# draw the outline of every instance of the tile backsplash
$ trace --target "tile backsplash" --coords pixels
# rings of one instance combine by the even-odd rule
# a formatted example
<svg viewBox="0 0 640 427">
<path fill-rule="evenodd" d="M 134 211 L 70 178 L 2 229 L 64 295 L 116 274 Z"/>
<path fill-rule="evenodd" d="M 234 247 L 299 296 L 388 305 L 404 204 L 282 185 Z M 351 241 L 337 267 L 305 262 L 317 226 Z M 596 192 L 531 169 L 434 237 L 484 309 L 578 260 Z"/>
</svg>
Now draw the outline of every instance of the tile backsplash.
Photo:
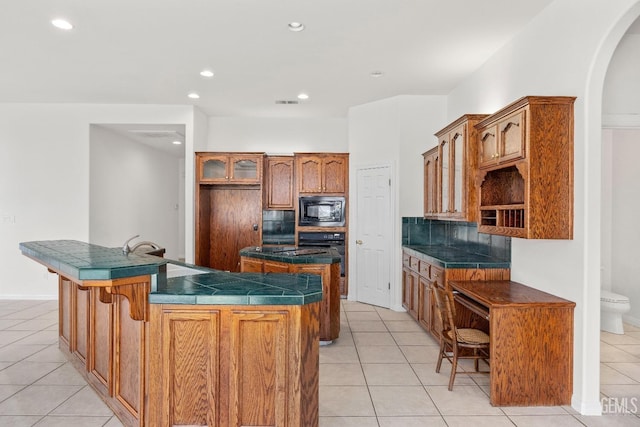
<svg viewBox="0 0 640 427">
<path fill-rule="evenodd" d="M 453 221 L 432 220 L 419 217 L 402 217 L 402 245 L 442 245 L 460 248 L 469 252 L 487 255 L 510 262 L 511 258 L 511 238 L 509 237 L 478 233 L 476 223 Z"/>
<path fill-rule="evenodd" d="M 295 212 L 292 210 L 265 210 L 263 213 L 263 244 L 295 244 Z"/>
</svg>

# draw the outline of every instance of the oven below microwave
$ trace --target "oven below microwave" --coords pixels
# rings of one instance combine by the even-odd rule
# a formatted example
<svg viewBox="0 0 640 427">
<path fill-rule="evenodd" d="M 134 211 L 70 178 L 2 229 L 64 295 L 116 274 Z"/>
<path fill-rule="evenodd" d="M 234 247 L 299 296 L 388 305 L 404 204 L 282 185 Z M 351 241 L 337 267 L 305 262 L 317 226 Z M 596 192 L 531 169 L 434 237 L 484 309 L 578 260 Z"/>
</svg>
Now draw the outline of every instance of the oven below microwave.
<svg viewBox="0 0 640 427">
<path fill-rule="evenodd" d="M 304 196 L 299 198 L 299 211 L 298 226 L 329 226 L 333 227 L 345 225 L 345 215 L 346 211 L 345 198 L 341 197 L 317 196 Z"/>
</svg>

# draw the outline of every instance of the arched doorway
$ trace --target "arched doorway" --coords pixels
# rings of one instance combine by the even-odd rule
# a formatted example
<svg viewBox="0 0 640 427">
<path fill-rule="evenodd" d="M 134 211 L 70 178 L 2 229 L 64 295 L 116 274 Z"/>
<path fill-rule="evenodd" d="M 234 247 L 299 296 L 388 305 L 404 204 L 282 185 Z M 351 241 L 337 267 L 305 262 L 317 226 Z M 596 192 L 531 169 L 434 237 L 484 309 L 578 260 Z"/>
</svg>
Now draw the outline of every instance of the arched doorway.
<svg viewBox="0 0 640 427">
<path fill-rule="evenodd" d="M 584 300 L 585 310 L 590 313 L 598 313 L 598 316 L 590 316 L 584 326 L 584 331 L 600 331 L 600 293 L 601 283 L 600 270 L 602 259 L 602 237 L 601 233 L 602 219 L 601 211 L 602 205 L 602 134 L 603 90 L 607 71 L 612 58 L 618 45 L 628 29 L 640 15 L 640 2 L 636 2 L 623 14 L 607 36 L 602 42 L 593 60 L 586 92 L 585 109 L 586 118 L 585 125 L 585 140 L 586 144 L 585 173 L 584 177 L 586 198 L 585 207 L 585 296 Z M 600 390 L 600 376 L 587 376 L 583 386 L 585 390 Z M 595 353 L 584 357 L 591 360 L 587 361 L 586 366 L 599 366 L 600 360 L 600 353 Z M 600 408 L 583 408 L 582 414 L 595 414 Z"/>
</svg>

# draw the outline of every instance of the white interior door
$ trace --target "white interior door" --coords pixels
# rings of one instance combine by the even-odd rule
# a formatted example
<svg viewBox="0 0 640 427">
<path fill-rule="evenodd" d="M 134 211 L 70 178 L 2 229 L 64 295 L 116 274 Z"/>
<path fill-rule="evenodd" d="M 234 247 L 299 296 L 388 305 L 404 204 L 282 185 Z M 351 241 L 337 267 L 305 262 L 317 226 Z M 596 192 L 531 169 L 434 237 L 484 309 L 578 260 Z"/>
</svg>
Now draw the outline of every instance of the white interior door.
<svg viewBox="0 0 640 427">
<path fill-rule="evenodd" d="M 356 299 L 359 301 L 388 308 L 390 304 L 391 239 L 393 228 L 391 218 L 391 204 L 390 165 L 379 167 L 364 167 L 356 170 L 357 180 L 356 264 Z"/>
</svg>

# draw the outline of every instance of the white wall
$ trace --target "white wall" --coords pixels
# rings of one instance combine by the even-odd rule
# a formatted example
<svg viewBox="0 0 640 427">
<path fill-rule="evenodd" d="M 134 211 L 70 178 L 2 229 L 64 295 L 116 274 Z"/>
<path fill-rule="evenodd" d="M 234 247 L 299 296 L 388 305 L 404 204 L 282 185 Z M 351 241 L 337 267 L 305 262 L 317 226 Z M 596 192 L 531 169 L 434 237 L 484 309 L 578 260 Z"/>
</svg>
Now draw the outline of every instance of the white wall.
<svg viewBox="0 0 640 427">
<path fill-rule="evenodd" d="M 611 196 L 611 236 L 611 256 L 610 285 L 612 291 L 629 297 L 631 305 L 631 311 L 625 316 L 625 320 L 640 327 L 640 263 L 638 263 L 638 243 L 640 239 L 640 226 L 637 221 L 640 216 L 640 170 L 637 166 L 637 160 L 640 156 L 640 129 L 616 129 L 611 131 L 611 164 L 616 166 L 610 169 L 611 175 L 611 185 L 609 189 Z"/>
<path fill-rule="evenodd" d="M 4 298 L 57 298 L 56 277 L 47 273 L 44 267 L 21 255 L 18 246 L 19 242 L 37 240 L 62 239 L 89 240 L 89 154 L 90 124 L 95 123 L 154 123 L 186 124 L 187 142 L 193 144 L 194 109 L 190 106 L 83 105 L 79 104 L 0 104 L 0 213 L 0 295 Z"/>
<path fill-rule="evenodd" d="M 266 152 L 270 154 L 291 154 L 295 152 L 347 152 L 348 148 L 347 137 L 347 120 L 343 118 L 267 118 L 245 117 L 209 117 L 209 131 L 206 151 Z"/>
<path fill-rule="evenodd" d="M 180 223 L 179 209 L 181 205 L 179 186 L 185 184 L 180 178 L 180 164 L 184 164 L 184 160 L 168 153 L 134 141 L 99 125 L 90 125 L 90 138 L 89 199 L 90 205 L 89 242 L 108 247 L 120 247 L 127 238 L 137 235 L 141 236 L 131 242 L 132 246 L 139 242 L 146 241 L 155 242 L 166 249 L 166 257 L 177 260 L 180 256 L 179 230 L 184 230 L 184 222 Z"/>
<path fill-rule="evenodd" d="M 423 192 L 422 188 L 423 176 L 422 153 L 438 143 L 433 134 L 445 125 L 446 98 L 442 96 L 399 96 L 350 108 L 349 116 L 350 183 L 356 183 L 356 171 L 359 167 L 383 165 L 391 165 L 394 234 L 391 238 L 395 243 L 392 255 L 391 309 L 401 310 L 401 220 L 403 216 L 423 216 Z M 350 283 L 354 286 L 357 281 L 356 277 L 355 256 L 350 258 Z M 354 231 L 358 214 L 352 202 L 350 213 L 350 228 Z M 356 248 L 352 237 L 349 242 L 349 253 L 356 254 Z M 356 188 L 354 184 L 350 188 L 350 200 L 356 200 Z M 352 299 L 352 291 L 348 296 Z"/>
<path fill-rule="evenodd" d="M 601 95 L 605 72 L 616 45 L 624 32 L 640 12 L 637 0 L 615 0 L 604 2 L 596 0 L 555 0 L 515 38 L 449 95 L 449 118 L 454 118 L 465 112 L 491 112 L 525 95 L 573 95 L 578 97 L 575 107 L 574 239 L 570 241 L 533 241 L 512 239 L 512 279 L 571 300 L 576 302 L 574 338 L 574 393 L 572 405 L 584 414 L 600 414 L 599 391 L 599 327 L 600 243 Z"/>
</svg>

